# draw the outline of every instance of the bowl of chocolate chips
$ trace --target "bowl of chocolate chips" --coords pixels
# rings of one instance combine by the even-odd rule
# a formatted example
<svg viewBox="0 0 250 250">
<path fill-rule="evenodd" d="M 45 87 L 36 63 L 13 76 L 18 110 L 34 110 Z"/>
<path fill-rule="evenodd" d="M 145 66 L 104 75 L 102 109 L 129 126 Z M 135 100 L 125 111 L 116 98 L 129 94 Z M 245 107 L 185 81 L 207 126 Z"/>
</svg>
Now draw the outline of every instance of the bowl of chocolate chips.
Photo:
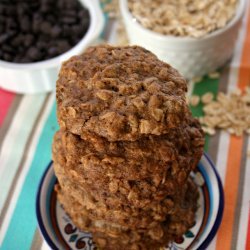
<svg viewBox="0 0 250 250">
<path fill-rule="evenodd" d="M 29 94 L 47 92 L 55 89 L 55 84 L 61 63 L 72 56 L 80 53 L 98 37 L 102 31 L 104 24 L 104 18 L 98 0 L 28 0 L 24 1 L 18 0 L 1 0 L 0 5 L 0 87 L 10 91 Z"/>
</svg>

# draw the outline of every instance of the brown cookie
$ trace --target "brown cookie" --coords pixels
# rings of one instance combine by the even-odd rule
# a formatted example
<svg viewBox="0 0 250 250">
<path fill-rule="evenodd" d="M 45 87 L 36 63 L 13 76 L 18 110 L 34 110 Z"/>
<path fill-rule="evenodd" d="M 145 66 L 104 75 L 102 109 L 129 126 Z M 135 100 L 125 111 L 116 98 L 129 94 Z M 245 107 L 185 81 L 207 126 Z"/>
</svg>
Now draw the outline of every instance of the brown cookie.
<svg viewBox="0 0 250 250">
<path fill-rule="evenodd" d="M 165 221 L 168 215 L 175 214 L 178 209 L 179 204 L 183 199 L 183 194 L 185 194 L 187 187 L 187 183 L 174 195 L 165 197 L 162 201 L 153 201 L 147 206 L 142 209 L 140 209 L 133 207 L 128 204 L 124 203 L 119 206 L 112 206 L 101 200 L 97 200 L 93 197 L 94 195 L 92 190 L 87 191 L 78 184 L 67 177 L 60 166 L 54 163 L 54 166 L 58 180 L 62 190 L 66 193 L 70 194 L 73 197 L 82 205 L 83 209 L 87 209 L 91 219 L 96 219 L 109 221 L 111 223 L 118 223 L 123 226 L 129 227 L 131 229 L 135 229 L 150 228 L 155 227 L 156 224 Z M 117 199 L 116 197 L 112 197 L 113 201 Z"/>
<path fill-rule="evenodd" d="M 164 246 L 170 241 L 174 240 L 176 237 L 180 236 L 195 224 L 195 213 L 197 206 L 195 205 L 197 200 L 198 195 L 197 188 L 194 183 L 190 179 L 182 193 L 182 198 L 180 199 L 176 208 L 176 212 L 172 215 L 168 215 L 163 223 L 158 223 L 152 228 L 147 229 L 132 230 L 128 227 L 126 227 L 100 219 L 94 219 L 90 218 L 88 212 L 81 203 L 66 190 L 66 192 L 58 185 L 56 189 L 58 194 L 58 198 L 66 211 L 70 216 L 77 227 L 83 230 L 93 232 L 95 241 L 103 249 L 118 249 L 117 247 L 123 247 L 128 246 L 120 249 L 156 249 L 156 247 Z M 133 248 L 137 246 L 140 248 Z"/>
<path fill-rule="evenodd" d="M 69 178 L 87 191 L 93 191 L 93 197 L 97 200 L 105 201 L 107 206 L 119 207 L 123 204 L 128 204 L 138 208 L 142 208 L 149 205 L 154 206 L 154 201 L 163 201 L 167 195 L 174 195 L 185 182 L 191 170 L 195 168 L 201 156 L 204 141 L 199 129 L 197 129 L 193 126 L 190 134 L 183 129 L 168 136 L 146 138 L 133 142 L 109 142 L 105 139 L 97 136 L 93 137 L 87 136 L 85 141 L 78 136 L 66 132 L 60 131 L 55 135 L 53 146 L 53 159 L 56 164 L 59 164 L 65 173 Z M 187 140 L 181 140 L 178 146 L 178 138 L 177 134 L 181 134 Z"/>
<path fill-rule="evenodd" d="M 96 47 L 92 47 L 86 50 L 82 55 L 73 57 L 64 63 L 61 69 L 57 83 L 57 103 L 58 107 L 57 112 L 60 127 L 69 131 L 75 134 L 82 135 L 86 132 L 91 132 L 106 138 L 110 141 L 116 141 L 125 140 L 134 141 L 146 135 L 158 135 L 168 133 L 170 129 L 176 128 L 185 122 L 186 116 L 189 116 L 185 95 L 187 88 L 186 80 L 173 68 L 169 65 L 157 59 L 155 55 L 139 46 L 116 47 L 105 45 L 101 45 Z"/>
</svg>

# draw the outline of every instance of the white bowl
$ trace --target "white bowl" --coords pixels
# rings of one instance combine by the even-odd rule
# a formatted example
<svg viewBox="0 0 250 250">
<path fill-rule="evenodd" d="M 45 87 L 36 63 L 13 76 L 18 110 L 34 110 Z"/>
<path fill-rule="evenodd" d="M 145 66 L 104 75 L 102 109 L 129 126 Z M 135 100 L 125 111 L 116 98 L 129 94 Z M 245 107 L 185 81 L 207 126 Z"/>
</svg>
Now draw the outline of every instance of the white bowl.
<svg viewBox="0 0 250 250">
<path fill-rule="evenodd" d="M 100 34 L 104 26 L 104 17 L 98 0 L 80 0 L 81 3 L 89 10 L 90 14 L 90 26 L 87 32 L 84 37 L 80 40 L 78 44 L 65 53 L 51 59 L 45 60 L 40 62 L 19 64 L 17 63 L 13 63 L 0 60 L 0 87 L 1 87 L 7 90 L 19 93 L 31 94 L 44 92 L 48 92 L 54 90 L 58 73 L 62 62 L 66 60 L 72 56 L 80 53 L 90 45 Z"/>
<path fill-rule="evenodd" d="M 128 9 L 127 0 L 120 0 L 120 8 L 127 32 L 129 38 L 130 44 L 139 45 L 153 52 L 162 60 L 170 64 L 182 73 L 186 78 L 190 79 L 198 76 L 202 76 L 215 70 L 225 64 L 232 56 L 238 33 L 246 5 L 247 0 L 239 0 L 239 5 L 235 16 L 226 26 L 207 35 L 201 38 L 179 37 L 164 35 L 155 32 L 145 28 L 137 22 Z"/>
</svg>

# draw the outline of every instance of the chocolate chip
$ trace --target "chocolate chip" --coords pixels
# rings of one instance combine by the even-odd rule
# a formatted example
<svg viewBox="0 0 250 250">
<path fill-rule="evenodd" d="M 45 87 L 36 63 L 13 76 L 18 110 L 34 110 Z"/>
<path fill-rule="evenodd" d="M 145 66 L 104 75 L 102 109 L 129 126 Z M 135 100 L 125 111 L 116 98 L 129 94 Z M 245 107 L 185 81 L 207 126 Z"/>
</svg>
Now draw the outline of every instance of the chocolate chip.
<svg viewBox="0 0 250 250">
<path fill-rule="evenodd" d="M 2 44 L 9 39 L 9 34 L 4 34 L 0 35 L 0 44 Z"/>
<path fill-rule="evenodd" d="M 41 59 L 42 55 L 41 51 L 37 48 L 35 47 L 31 47 L 27 52 L 27 57 L 33 60 L 37 60 Z"/>
<path fill-rule="evenodd" d="M 75 0 L 0 0 L 0 59 L 20 63 L 33 62 L 48 59 L 59 55 L 67 51 L 78 43 L 86 33 L 90 24 L 90 18 L 89 11 L 83 7 L 79 0 Z"/>
<path fill-rule="evenodd" d="M 50 23 L 46 21 L 45 21 L 41 23 L 41 27 L 40 28 L 41 32 L 43 32 L 45 34 L 50 34 L 51 32 L 51 28 L 52 28 Z"/>
<path fill-rule="evenodd" d="M 24 32 L 29 32 L 31 28 L 31 23 L 28 17 L 26 16 L 25 18 L 24 16 L 20 23 L 21 30 Z"/>
<path fill-rule="evenodd" d="M 4 52 L 12 54 L 14 51 L 13 47 L 10 46 L 6 44 L 4 44 L 4 46 L 3 44 L 1 48 Z"/>
<path fill-rule="evenodd" d="M 62 20 L 62 23 L 67 24 L 75 24 L 77 21 L 75 17 L 73 17 L 67 16 L 69 17 L 64 17 L 60 20 Z"/>
<path fill-rule="evenodd" d="M 1 16 L 0 14 L 0 23 L 4 25 L 5 23 L 6 25 L 6 17 L 5 16 Z"/>
<path fill-rule="evenodd" d="M 71 17 L 76 17 L 76 12 L 73 10 L 66 10 L 62 12 L 63 17 L 64 16 Z"/>
<path fill-rule="evenodd" d="M 17 23 L 14 19 L 10 18 L 6 19 L 6 29 L 8 30 L 17 29 L 18 28 L 18 24 Z"/>
<path fill-rule="evenodd" d="M 27 34 L 24 38 L 24 45 L 27 47 L 31 46 L 33 43 L 35 39 L 33 35 L 29 34 Z"/>
<path fill-rule="evenodd" d="M 30 59 L 26 57 L 22 57 L 19 61 L 16 62 L 26 63 L 29 63 L 30 61 Z"/>
<path fill-rule="evenodd" d="M 58 55 L 58 51 L 57 47 L 52 47 L 48 49 L 48 51 L 49 55 L 53 56 Z"/>
<path fill-rule="evenodd" d="M 83 9 L 79 11 L 78 16 L 79 18 L 83 18 L 87 16 L 89 16 L 89 14 L 88 10 L 84 9 Z"/>
<path fill-rule="evenodd" d="M 40 38 L 36 44 L 37 47 L 41 49 L 46 48 L 47 48 L 47 44 L 48 46 L 47 42 L 46 42 L 42 40 Z"/>
<path fill-rule="evenodd" d="M 60 36 L 61 32 L 62 32 L 62 28 L 58 25 L 56 25 L 51 28 L 51 33 L 50 33 L 53 38 L 55 38 L 59 36 Z"/>
<path fill-rule="evenodd" d="M 63 25 L 63 30 L 62 34 L 64 37 L 68 37 L 68 34 L 71 33 L 71 27 L 68 25 Z"/>
<path fill-rule="evenodd" d="M 46 16 L 46 20 L 52 24 L 57 23 L 57 21 L 55 15 L 49 15 L 51 14 L 47 15 Z"/>
<path fill-rule="evenodd" d="M 68 42 L 69 41 L 62 40 L 60 41 L 58 41 L 57 44 L 58 48 L 60 52 L 64 52 L 70 49 L 71 46 L 70 45 Z"/>
<path fill-rule="evenodd" d="M 21 17 L 27 14 L 28 12 L 29 14 L 29 5 L 25 3 L 21 3 L 19 4 L 18 4 L 16 8 L 17 8 L 17 14 Z"/>
<path fill-rule="evenodd" d="M 3 33 L 5 29 L 5 28 L 1 23 L 0 25 L 0 33 Z"/>
<path fill-rule="evenodd" d="M 10 44 L 15 47 L 16 47 L 22 44 L 24 39 L 24 35 L 22 34 L 20 34 L 16 36 L 11 40 Z"/>
<path fill-rule="evenodd" d="M 72 26 L 72 29 L 75 35 L 78 35 L 76 36 L 83 34 L 83 31 L 84 29 L 82 25 L 76 25 Z"/>
<path fill-rule="evenodd" d="M 15 15 L 16 14 L 16 10 L 15 6 L 7 6 L 9 7 L 5 9 L 5 14 L 8 15 Z"/>
<path fill-rule="evenodd" d="M 5 9 L 3 5 L 1 3 L 0 5 L 0 14 L 3 14 Z"/>
<path fill-rule="evenodd" d="M 42 3 L 41 9 L 40 9 L 42 13 L 46 13 L 50 11 L 50 6 L 48 4 L 44 3 L 43 5 Z"/>
</svg>

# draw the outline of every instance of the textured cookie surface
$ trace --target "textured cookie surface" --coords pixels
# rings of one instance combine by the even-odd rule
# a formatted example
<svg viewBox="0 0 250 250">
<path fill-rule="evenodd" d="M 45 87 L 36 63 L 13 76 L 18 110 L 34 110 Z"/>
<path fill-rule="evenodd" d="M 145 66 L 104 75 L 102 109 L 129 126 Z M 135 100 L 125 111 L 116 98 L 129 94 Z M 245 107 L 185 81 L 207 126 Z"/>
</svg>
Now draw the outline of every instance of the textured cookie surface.
<svg viewBox="0 0 250 250">
<path fill-rule="evenodd" d="M 119 206 L 114 207 L 112 204 L 106 204 L 101 201 L 96 199 L 94 189 L 86 190 L 74 181 L 67 176 L 63 170 L 64 170 L 58 163 L 54 163 L 55 171 L 62 190 L 67 194 L 69 194 L 81 204 L 83 210 L 88 211 L 88 217 L 93 220 L 104 220 L 112 224 L 116 223 L 123 227 L 128 228 L 132 230 L 139 229 L 151 229 L 162 222 L 164 222 L 169 215 L 173 215 L 178 213 L 178 209 L 179 205 L 183 202 L 183 196 L 187 189 L 187 184 L 183 185 L 182 189 L 179 189 L 175 195 L 170 195 L 166 197 L 161 201 L 152 201 L 152 203 L 142 209 L 132 207 L 128 204 L 124 203 Z"/>
<path fill-rule="evenodd" d="M 106 220 L 98 218 L 94 219 L 89 216 L 88 211 L 83 204 L 80 203 L 78 199 L 73 196 L 65 189 L 60 186 L 57 186 L 58 198 L 62 205 L 77 227 L 85 231 L 92 231 L 94 238 L 100 248 L 104 250 L 115 249 L 157 249 L 185 233 L 187 229 L 193 226 L 195 222 L 196 203 L 198 195 L 197 188 L 193 182 L 189 180 L 182 190 L 181 195 L 182 197 L 177 201 L 175 213 L 165 217 L 167 219 L 162 223 L 158 223 L 152 228 L 147 228 L 136 230 L 132 230 L 128 227 L 121 226 L 119 223 L 116 224 Z"/>
<path fill-rule="evenodd" d="M 76 225 L 83 230 L 89 230 L 94 234 L 94 238 L 100 249 L 123 249 L 140 250 L 157 249 L 182 234 L 194 224 L 196 205 L 198 193 L 195 185 L 190 181 L 189 174 L 197 165 L 202 155 L 204 143 L 204 136 L 198 121 L 193 118 L 186 102 L 186 81 L 169 65 L 157 59 L 155 55 L 138 46 L 116 47 L 103 45 L 87 49 L 82 55 L 73 57 L 64 63 L 61 69 L 57 83 L 57 113 L 60 129 L 55 135 L 53 143 L 53 157 L 55 173 L 59 182 L 57 189 L 58 198 Z"/>
<path fill-rule="evenodd" d="M 185 93 L 187 89 L 186 81 L 178 72 L 169 65 L 157 59 L 157 57 L 150 52 L 140 47 L 135 46 L 127 47 L 115 47 L 104 45 L 103 46 L 91 47 L 82 55 L 73 57 L 64 63 L 61 69 L 57 83 L 58 120 L 61 128 L 66 129 L 75 134 L 82 135 L 86 132 L 91 132 L 106 138 L 110 141 L 126 140 L 133 141 L 146 135 L 158 135 L 167 133 L 170 129 L 174 128 L 185 122 L 185 117 L 189 115 L 185 97 Z"/>
<path fill-rule="evenodd" d="M 185 183 L 190 171 L 195 168 L 202 154 L 202 150 L 204 141 L 201 131 L 195 120 L 192 120 L 189 127 L 175 131 L 175 128 L 171 134 L 159 137 L 146 138 L 132 142 L 109 142 L 105 139 L 97 136 L 85 135 L 85 139 L 67 132 L 60 131 L 56 133 L 53 145 L 53 160 L 63 168 L 66 175 L 87 191 L 91 191 L 96 200 L 100 200 L 108 206 L 116 207 L 122 207 L 122 204 L 126 204 L 131 205 L 137 208 L 142 208 L 146 206 L 154 206 L 156 202 L 163 201 L 167 195 L 174 195 L 181 187 Z"/>
</svg>

